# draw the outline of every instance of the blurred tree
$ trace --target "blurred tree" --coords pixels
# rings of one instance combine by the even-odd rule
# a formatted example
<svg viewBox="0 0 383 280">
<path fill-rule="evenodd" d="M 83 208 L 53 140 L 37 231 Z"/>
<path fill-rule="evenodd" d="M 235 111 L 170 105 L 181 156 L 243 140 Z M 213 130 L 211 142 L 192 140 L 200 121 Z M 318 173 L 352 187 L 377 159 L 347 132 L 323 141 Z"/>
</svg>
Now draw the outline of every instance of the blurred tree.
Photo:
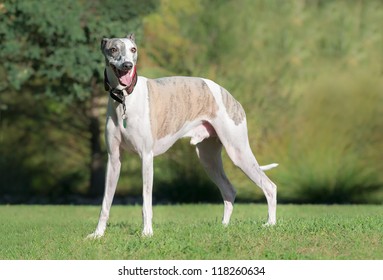
<svg viewBox="0 0 383 280">
<path fill-rule="evenodd" d="M 202 10 L 201 1 L 182 1 L 160 0 L 158 10 L 154 13 L 149 14 L 144 21 L 144 25 L 145 39 L 144 37 L 145 50 L 158 66 L 163 67 L 178 74 L 191 75 L 195 67 L 202 61 L 206 62 L 205 52 L 206 48 L 203 44 L 199 44 L 193 35 L 197 31 L 203 26 L 199 23 Z"/>
<path fill-rule="evenodd" d="M 90 149 L 90 193 L 94 195 L 102 193 L 104 181 L 104 152 L 101 145 L 100 134 L 100 108 L 104 106 L 102 97 L 106 96 L 102 88 L 103 70 L 103 61 L 99 52 L 99 42 L 102 36 L 122 36 L 133 30 L 140 36 L 140 17 L 155 7 L 153 0 L 141 1 L 137 4 L 133 1 L 85 1 L 67 0 L 63 1 L 33 0 L 24 1 L 8 0 L 0 4 L 0 37 L 1 43 L 0 58 L 2 62 L 0 66 L 0 75 L 3 77 L 0 82 L 0 91 L 2 95 L 2 105 L 5 109 L 7 100 L 15 100 L 22 102 L 26 94 L 30 93 L 42 103 L 46 102 L 44 118 L 53 120 L 54 116 L 63 115 L 79 118 L 84 121 L 76 128 L 79 135 L 86 131 Z M 60 121 L 59 125 L 63 128 L 68 125 Z M 77 119 L 71 122 L 69 117 L 69 124 L 78 123 Z"/>
</svg>

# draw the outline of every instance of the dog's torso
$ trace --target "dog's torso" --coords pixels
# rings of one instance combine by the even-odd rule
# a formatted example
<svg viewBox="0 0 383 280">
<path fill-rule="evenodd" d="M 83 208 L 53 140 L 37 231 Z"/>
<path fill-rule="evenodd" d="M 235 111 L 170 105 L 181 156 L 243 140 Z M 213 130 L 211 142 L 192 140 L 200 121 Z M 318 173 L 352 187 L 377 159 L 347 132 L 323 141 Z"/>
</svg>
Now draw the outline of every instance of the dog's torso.
<svg viewBox="0 0 383 280">
<path fill-rule="evenodd" d="M 126 127 L 123 126 L 122 112 L 122 105 L 110 99 L 107 120 L 107 137 L 119 137 L 123 147 L 141 154 L 144 151 L 152 150 L 154 155 L 158 155 L 164 152 L 174 144 L 180 137 L 191 137 L 191 143 L 196 144 L 209 137 L 217 136 L 215 128 L 219 127 L 221 122 L 229 120 L 225 125 L 235 126 L 245 122 L 245 115 L 242 107 L 226 90 L 210 80 L 194 77 L 183 77 L 179 76 L 154 79 L 148 79 L 140 76 L 133 92 L 125 98 L 126 110 Z"/>
</svg>

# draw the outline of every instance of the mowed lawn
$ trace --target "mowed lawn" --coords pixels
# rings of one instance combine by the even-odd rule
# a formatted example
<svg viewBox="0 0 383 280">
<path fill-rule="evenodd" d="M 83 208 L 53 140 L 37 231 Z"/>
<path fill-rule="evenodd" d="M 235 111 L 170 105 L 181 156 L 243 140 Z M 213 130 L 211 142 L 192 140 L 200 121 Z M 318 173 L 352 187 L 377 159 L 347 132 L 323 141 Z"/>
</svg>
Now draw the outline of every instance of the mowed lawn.
<svg viewBox="0 0 383 280">
<path fill-rule="evenodd" d="M 273 227 L 262 227 L 266 220 L 267 208 L 265 204 L 236 204 L 231 223 L 227 229 L 220 224 L 223 205 L 195 204 L 193 205 L 154 206 L 154 236 L 150 238 L 141 238 L 141 206 L 113 206 L 106 235 L 100 240 L 85 240 L 86 235 L 92 232 L 96 225 L 100 207 L 92 206 L 0 206 L 0 259 L 383 259 L 383 207 L 379 205 L 330 206 L 322 205 L 278 205 L 278 224 Z"/>
</svg>

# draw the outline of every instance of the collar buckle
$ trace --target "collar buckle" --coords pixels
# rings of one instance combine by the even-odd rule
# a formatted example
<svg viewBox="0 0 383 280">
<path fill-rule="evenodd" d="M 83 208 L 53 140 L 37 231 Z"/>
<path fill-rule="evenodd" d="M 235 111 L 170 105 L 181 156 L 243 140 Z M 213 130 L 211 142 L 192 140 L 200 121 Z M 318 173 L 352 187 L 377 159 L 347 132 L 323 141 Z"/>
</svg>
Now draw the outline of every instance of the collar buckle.
<svg viewBox="0 0 383 280">
<path fill-rule="evenodd" d="M 109 92 L 111 97 L 116 101 L 120 103 L 121 104 L 123 103 L 125 98 L 123 90 L 120 90 L 116 88 L 111 88 Z"/>
</svg>

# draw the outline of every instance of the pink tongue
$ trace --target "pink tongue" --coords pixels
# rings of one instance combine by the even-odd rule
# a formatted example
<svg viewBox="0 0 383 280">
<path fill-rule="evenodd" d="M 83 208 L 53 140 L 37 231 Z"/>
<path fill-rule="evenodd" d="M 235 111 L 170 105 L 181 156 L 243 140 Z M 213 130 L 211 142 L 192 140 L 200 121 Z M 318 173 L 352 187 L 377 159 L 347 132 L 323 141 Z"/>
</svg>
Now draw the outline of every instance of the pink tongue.
<svg viewBox="0 0 383 280">
<path fill-rule="evenodd" d="M 127 72 L 125 75 L 124 75 L 120 77 L 119 78 L 120 83 L 126 86 L 130 86 L 130 85 L 132 82 L 132 77 L 130 75 L 132 71 Z"/>
</svg>

